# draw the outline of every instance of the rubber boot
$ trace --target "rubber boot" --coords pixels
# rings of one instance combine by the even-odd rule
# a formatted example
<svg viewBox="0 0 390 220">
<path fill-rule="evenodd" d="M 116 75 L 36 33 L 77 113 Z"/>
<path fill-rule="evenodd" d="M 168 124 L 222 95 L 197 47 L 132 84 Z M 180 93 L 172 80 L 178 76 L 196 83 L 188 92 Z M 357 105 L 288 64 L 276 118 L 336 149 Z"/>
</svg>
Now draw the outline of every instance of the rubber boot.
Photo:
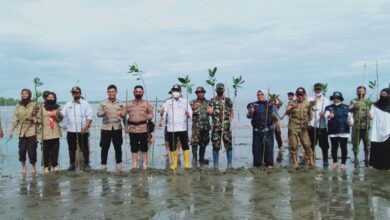
<svg viewBox="0 0 390 220">
<path fill-rule="evenodd" d="M 172 151 L 170 152 L 171 160 L 171 164 L 170 169 L 172 170 L 176 170 L 177 168 L 177 161 L 178 163 L 177 155 L 176 151 Z"/>
<path fill-rule="evenodd" d="M 206 147 L 204 146 L 200 146 L 199 151 L 199 162 L 202 164 L 207 164 L 210 162 L 206 159 L 204 159 Z"/>
<path fill-rule="evenodd" d="M 192 154 L 193 156 L 192 163 L 195 164 L 197 163 L 197 158 L 198 160 L 197 156 L 198 146 L 197 145 L 193 145 L 192 148 Z"/>
<path fill-rule="evenodd" d="M 217 169 L 218 169 L 219 159 L 219 153 L 218 149 L 213 149 L 213 154 L 214 168 Z"/>
<path fill-rule="evenodd" d="M 185 169 L 189 169 L 191 168 L 190 161 L 190 154 L 189 150 L 185 150 L 183 151 L 184 163 L 184 167 Z"/>
<path fill-rule="evenodd" d="M 227 169 L 232 169 L 233 168 L 232 165 L 232 150 L 227 150 L 226 152 L 228 164 L 227 162 Z"/>
</svg>

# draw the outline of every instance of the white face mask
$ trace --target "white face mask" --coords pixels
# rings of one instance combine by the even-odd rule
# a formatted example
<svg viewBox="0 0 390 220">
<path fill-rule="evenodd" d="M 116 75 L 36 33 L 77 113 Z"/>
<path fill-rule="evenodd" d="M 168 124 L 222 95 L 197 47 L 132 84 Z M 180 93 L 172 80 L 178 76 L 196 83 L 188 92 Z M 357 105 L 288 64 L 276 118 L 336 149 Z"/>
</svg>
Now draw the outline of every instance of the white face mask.
<svg viewBox="0 0 390 220">
<path fill-rule="evenodd" d="M 323 94 L 321 93 L 316 94 L 318 93 L 316 93 L 315 96 L 317 97 L 319 97 Z"/>
<path fill-rule="evenodd" d="M 172 96 L 175 98 L 179 98 L 180 96 L 180 92 L 174 91 L 173 93 L 172 91 Z"/>
</svg>

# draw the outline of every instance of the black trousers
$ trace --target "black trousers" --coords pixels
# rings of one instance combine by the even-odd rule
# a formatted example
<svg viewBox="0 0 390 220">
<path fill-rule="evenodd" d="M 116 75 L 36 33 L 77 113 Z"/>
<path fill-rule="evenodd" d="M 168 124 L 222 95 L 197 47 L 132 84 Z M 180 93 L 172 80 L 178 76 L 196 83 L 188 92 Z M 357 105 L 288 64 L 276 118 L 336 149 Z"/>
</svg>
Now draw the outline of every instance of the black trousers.
<svg viewBox="0 0 390 220">
<path fill-rule="evenodd" d="M 171 151 L 176 151 L 176 146 L 177 140 L 179 140 L 181 144 L 183 152 L 185 150 L 189 150 L 188 137 L 188 132 L 186 131 L 180 131 L 178 132 L 168 132 L 167 134 L 170 150 Z M 175 142 L 174 140 L 175 138 Z"/>
<path fill-rule="evenodd" d="M 43 153 L 44 167 L 48 167 L 50 164 L 53 168 L 54 167 L 58 166 L 58 155 L 60 142 L 58 137 L 54 139 L 47 140 L 43 140 Z"/>
<path fill-rule="evenodd" d="M 107 164 L 107 159 L 109 150 L 111 143 L 112 142 L 114 146 L 116 163 L 118 163 L 118 164 L 122 162 L 122 151 L 121 147 L 123 142 L 122 133 L 122 129 L 116 129 L 118 130 L 111 129 L 113 130 L 101 130 L 101 137 L 100 141 L 101 153 L 101 162 L 102 166 Z"/>
<path fill-rule="evenodd" d="M 36 136 L 32 136 L 28 137 L 20 137 L 19 140 L 19 161 L 24 162 L 26 161 L 26 153 L 28 153 L 29 160 L 31 164 L 35 164 L 37 160 L 37 146 Z"/>
<path fill-rule="evenodd" d="M 348 138 L 335 137 L 331 137 L 333 138 L 330 138 L 332 147 L 331 152 L 332 150 L 332 154 L 333 162 L 336 163 L 338 158 L 337 156 L 339 145 L 341 149 L 341 156 L 342 164 L 344 164 L 346 163 L 347 155 L 347 148 Z"/>
<path fill-rule="evenodd" d="M 315 147 L 318 143 L 322 151 L 323 159 L 323 160 L 327 160 L 328 158 L 328 152 L 329 148 L 328 135 L 327 128 L 316 128 L 308 126 L 308 132 L 311 144 L 312 151 L 314 152 L 315 148 Z"/>
<path fill-rule="evenodd" d="M 89 165 L 89 148 L 88 143 L 89 133 L 81 133 L 71 132 L 67 132 L 67 141 L 69 149 L 70 166 L 75 165 L 75 161 L 77 146 L 79 146 L 81 151 L 82 151 L 84 159 L 84 165 Z"/>
<path fill-rule="evenodd" d="M 274 130 L 270 130 L 263 132 L 261 132 L 253 131 L 253 141 L 252 146 L 253 162 L 253 166 L 255 167 L 259 167 L 264 164 L 262 163 L 264 162 L 266 166 L 273 166 L 274 164 L 274 160 L 273 156 L 274 152 Z"/>
</svg>

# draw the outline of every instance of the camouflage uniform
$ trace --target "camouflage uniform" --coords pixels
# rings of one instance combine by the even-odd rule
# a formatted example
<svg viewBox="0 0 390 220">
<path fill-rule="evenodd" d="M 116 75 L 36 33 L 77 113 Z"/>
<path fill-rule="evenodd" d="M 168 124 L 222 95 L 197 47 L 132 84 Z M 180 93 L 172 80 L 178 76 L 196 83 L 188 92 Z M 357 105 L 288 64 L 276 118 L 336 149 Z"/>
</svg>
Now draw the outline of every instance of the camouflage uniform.
<svg viewBox="0 0 390 220">
<path fill-rule="evenodd" d="M 204 98 L 202 99 L 198 98 L 190 102 L 190 105 L 193 110 L 192 121 L 192 131 L 191 142 L 193 158 L 193 162 L 196 162 L 198 158 L 198 144 L 199 146 L 199 162 L 203 162 L 207 163 L 208 161 L 204 159 L 205 152 L 206 148 L 210 141 L 210 125 L 209 116 L 207 113 L 207 109 L 211 102 Z M 197 105 L 197 109 L 194 110 L 194 106 L 195 102 Z"/>
<path fill-rule="evenodd" d="M 304 148 L 307 159 L 311 157 L 313 152 L 311 146 L 310 140 L 308 134 L 308 123 L 311 119 L 311 111 L 309 107 L 310 103 L 306 100 L 300 103 L 296 100 L 294 100 L 289 103 L 288 109 L 292 108 L 288 112 L 289 116 L 288 131 L 288 136 L 290 148 L 290 154 L 293 159 L 296 159 L 296 155 L 298 146 L 298 139 Z"/>
<path fill-rule="evenodd" d="M 365 152 L 369 152 L 370 148 L 369 131 L 370 127 L 370 123 L 368 118 L 367 111 L 369 107 L 365 102 L 365 100 L 361 101 L 357 98 L 350 102 L 349 108 L 350 110 L 353 114 L 354 123 L 352 131 L 352 138 L 353 150 L 356 156 L 359 152 L 360 139 L 361 141 L 362 139 L 364 146 L 364 150 Z"/>
<path fill-rule="evenodd" d="M 209 135 L 210 128 L 210 124 L 209 117 L 207 114 L 207 107 L 209 107 L 210 103 L 211 102 L 206 99 L 197 99 L 190 102 L 191 107 L 193 107 L 195 102 L 196 104 L 197 102 L 198 107 L 197 109 L 193 111 L 192 126 L 192 130 L 191 145 L 194 145 L 207 146 L 210 140 L 210 133 Z"/>
<path fill-rule="evenodd" d="M 214 108 L 212 115 L 211 114 L 213 127 L 212 128 L 212 143 L 214 149 L 221 149 L 222 140 L 223 138 L 224 145 L 227 151 L 232 150 L 232 135 L 230 127 L 231 125 L 230 119 L 232 115 L 233 109 L 233 104 L 231 99 L 227 97 L 218 98 L 220 97 L 215 97 L 211 99 L 210 106 Z M 221 137 L 223 133 L 223 137 Z M 223 119 L 223 124 L 222 122 Z"/>
</svg>

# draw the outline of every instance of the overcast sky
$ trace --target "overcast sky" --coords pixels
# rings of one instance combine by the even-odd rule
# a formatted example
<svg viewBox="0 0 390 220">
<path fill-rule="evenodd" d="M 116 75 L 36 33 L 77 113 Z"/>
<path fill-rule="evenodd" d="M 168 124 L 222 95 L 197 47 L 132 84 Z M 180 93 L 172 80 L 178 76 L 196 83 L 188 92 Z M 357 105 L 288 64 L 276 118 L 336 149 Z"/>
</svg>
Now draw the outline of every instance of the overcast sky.
<svg viewBox="0 0 390 220">
<path fill-rule="evenodd" d="M 375 61 L 379 63 L 380 88 L 390 84 L 390 0 L 372 0 L 368 1 L 350 0 L 321 1 L 305 0 L 246 1 L 164 0 L 111 1 L 101 0 L 66 1 L 38 0 L 34 1 L 2 0 L 0 4 L 0 96 L 18 97 L 21 89 L 25 87 L 33 88 L 32 78 L 38 76 L 46 84 L 41 88 L 56 91 L 60 100 L 70 100 L 70 88 L 78 83 L 89 100 L 100 100 L 106 97 L 107 84 L 117 84 L 120 98 L 124 100 L 125 89 L 134 87 L 137 83 L 127 72 L 129 64 L 136 62 L 142 70 L 146 71 L 145 78 L 149 99 L 163 99 L 172 85 L 177 82 L 177 77 L 189 75 L 196 86 L 205 86 L 209 96 L 212 90 L 204 83 L 208 76 L 207 68 L 218 66 L 217 80 L 231 85 L 232 77 L 242 75 L 246 81 L 243 89 L 239 91 L 239 99 L 247 101 L 256 98 L 255 94 L 258 89 L 268 89 L 282 95 L 303 85 L 309 91 L 315 82 L 329 82 L 329 94 L 338 89 L 347 97 L 353 97 L 357 85 L 375 79 Z M 366 77 L 363 77 L 364 63 L 367 63 Z"/>
</svg>

